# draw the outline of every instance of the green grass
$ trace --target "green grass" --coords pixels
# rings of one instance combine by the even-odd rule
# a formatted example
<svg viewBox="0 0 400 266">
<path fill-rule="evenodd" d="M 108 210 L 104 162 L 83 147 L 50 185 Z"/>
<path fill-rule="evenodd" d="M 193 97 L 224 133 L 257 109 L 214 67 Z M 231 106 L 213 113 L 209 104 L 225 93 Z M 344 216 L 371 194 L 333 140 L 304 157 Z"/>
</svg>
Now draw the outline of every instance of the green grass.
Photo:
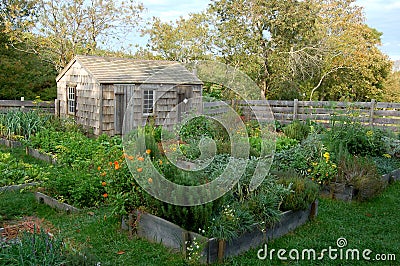
<svg viewBox="0 0 400 266">
<path fill-rule="evenodd" d="M 0 225 L 10 219 L 19 219 L 24 216 L 33 215 L 43 218 L 54 226 L 53 230 L 67 242 L 68 246 L 83 253 L 104 265 L 186 265 L 182 256 L 171 252 L 160 244 L 154 244 L 134 237 L 130 239 L 126 232 L 120 231 L 120 219 L 110 216 L 110 210 L 106 207 L 98 209 L 88 209 L 78 214 L 67 214 L 53 210 L 46 206 L 37 203 L 31 193 L 6 192 L 0 194 Z M 285 236 L 268 243 L 268 250 L 275 249 L 296 249 L 300 251 L 304 249 L 315 249 L 317 252 L 329 247 L 336 248 L 336 242 L 338 238 L 343 237 L 347 239 L 348 244 L 344 249 L 357 249 L 361 251 L 368 248 L 373 251 L 371 257 L 378 253 L 395 254 L 397 261 L 387 262 L 371 262 L 370 265 L 400 265 L 400 255 L 398 247 L 400 236 L 399 224 L 400 218 L 400 181 L 388 187 L 380 196 L 368 202 L 361 203 L 355 202 L 349 203 L 327 199 L 320 199 L 319 206 L 319 213 L 317 218 Z M 366 261 L 335 260 L 325 259 L 321 261 L 281 261 L 277 259 L 276 252 L 273 261 L 267 259 L 262 261 L 257 258 L 257 252 L 263 245 L 237 257 L 225 260 L 224 265 L 365 265 Z M 117 254 L 123 250 L 123 254 Z"/>
</svg>

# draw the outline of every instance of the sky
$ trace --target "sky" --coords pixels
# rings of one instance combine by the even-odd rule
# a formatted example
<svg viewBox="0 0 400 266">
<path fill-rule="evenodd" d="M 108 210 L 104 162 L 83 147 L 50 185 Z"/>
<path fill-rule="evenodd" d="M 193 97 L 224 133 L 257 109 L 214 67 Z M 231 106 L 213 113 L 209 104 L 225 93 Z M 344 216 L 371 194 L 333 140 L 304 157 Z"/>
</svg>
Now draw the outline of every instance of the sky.
<svg viewBox="0 0 400 266">
<path fill-rule="evenodd" d="M 387 54 L 392 60 L 400 60 L 400 0 L 356 0 L 356 4 L 364 8 L 364 13 L 366 20 L 366 24 L 373 28 L 374 28 L 383 33 L 382 38 L 382 46 L 379 47 L 383 53 Z M 143 0 L 144 6 L 148 9 L 146 10 L 144 16 L 148 18 L 157 17 L 164 21 L 174 21 L 180 16 L 187 17 L 189 13 L 199 12 L 206 9 L 211 0 L 193 0 L 189 1 L 183 0 Z M 140 42 L 145 44 L 147 42 L 143 38 Z"/>
</svg>

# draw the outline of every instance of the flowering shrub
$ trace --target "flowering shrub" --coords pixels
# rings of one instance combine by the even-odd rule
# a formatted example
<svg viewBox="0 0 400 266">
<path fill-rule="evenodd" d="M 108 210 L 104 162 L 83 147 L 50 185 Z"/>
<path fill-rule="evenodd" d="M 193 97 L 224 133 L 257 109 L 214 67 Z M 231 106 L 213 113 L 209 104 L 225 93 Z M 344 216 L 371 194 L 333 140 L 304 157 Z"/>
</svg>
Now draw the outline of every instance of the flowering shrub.
<svg viewBox="0 0 400 266">
<path fill-rule="evenodd" d="M 309 174 L 310 172 L 310 177 L 314 180 L 320 183 L 326 183 L 330 181 L 335 179 L 337 175 L 337 165 L 333 162 L 330 160 L 331 156 L 329 152 L 325 152 L 322 157 L 318 162 L 314 162 L 312 163 L 312 167 L 308 169 Z"/>
</svg>

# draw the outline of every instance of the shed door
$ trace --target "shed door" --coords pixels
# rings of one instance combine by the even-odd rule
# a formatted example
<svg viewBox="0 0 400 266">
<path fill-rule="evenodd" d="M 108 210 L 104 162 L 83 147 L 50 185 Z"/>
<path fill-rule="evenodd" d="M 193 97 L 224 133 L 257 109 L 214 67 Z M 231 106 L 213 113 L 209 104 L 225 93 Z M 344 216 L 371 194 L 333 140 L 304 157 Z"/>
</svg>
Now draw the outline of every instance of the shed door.
<svg viewBox="0 0 400 266">
<path fill-rule="evenodd" d="M 132 96 L 135 86 L 134 84 L 117 84 L 119 85 L 114 85 L 114 134 L 119 135 L 123 134 L 122 130 L 124 119 L 125 112 L 131 96 Z"/>
<path fill-rule="evenodd" d="M 186 113 L 187 115 L 190 110 L 191 105 L 188 101 L 188 100 L 193 97 L 193 90 L 192 86 L 188 85 L 179 85 L 178 87 L 177 85 L 178 105 L 178 115 L 177 113 L 178 121 L 180 122 Z"/>
</svg>

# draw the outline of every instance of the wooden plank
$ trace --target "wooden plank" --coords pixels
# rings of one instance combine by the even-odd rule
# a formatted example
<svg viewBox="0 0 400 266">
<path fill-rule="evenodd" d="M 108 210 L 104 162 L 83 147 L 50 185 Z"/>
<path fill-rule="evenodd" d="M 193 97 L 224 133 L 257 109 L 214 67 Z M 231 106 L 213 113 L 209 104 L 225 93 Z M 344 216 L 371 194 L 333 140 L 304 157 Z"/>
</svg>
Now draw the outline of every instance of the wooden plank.
<svg viewBox="0 0 400 266">
<path fill-rule="evenodd" d="M 224 102 L 222 101 L 218 101 L 216 102 L 203 102 L 203 106 L 204 108 L 217 107 L 225 106 L 228 105 Z"/>
<path fill-rule="evenodd" d="M 374 118 L 374 125 L 375 123 L 377 124 L 381 124 L 396 125 L 400 125 L 400 118 Z"/>
<path fill-rule="evenodd" d="M 400 110 L 396 111 L 398 110 L 375 110 L 374 113 L 374 117 L 381 116 L 393 116 L 400 117 Z"/>
<path fill-rule="evenodd" d="M 400 103 L 388 102 L 379 102 L 376 104 L 376 108 L 389 108 L 400 109 Z"/>
</svg>

